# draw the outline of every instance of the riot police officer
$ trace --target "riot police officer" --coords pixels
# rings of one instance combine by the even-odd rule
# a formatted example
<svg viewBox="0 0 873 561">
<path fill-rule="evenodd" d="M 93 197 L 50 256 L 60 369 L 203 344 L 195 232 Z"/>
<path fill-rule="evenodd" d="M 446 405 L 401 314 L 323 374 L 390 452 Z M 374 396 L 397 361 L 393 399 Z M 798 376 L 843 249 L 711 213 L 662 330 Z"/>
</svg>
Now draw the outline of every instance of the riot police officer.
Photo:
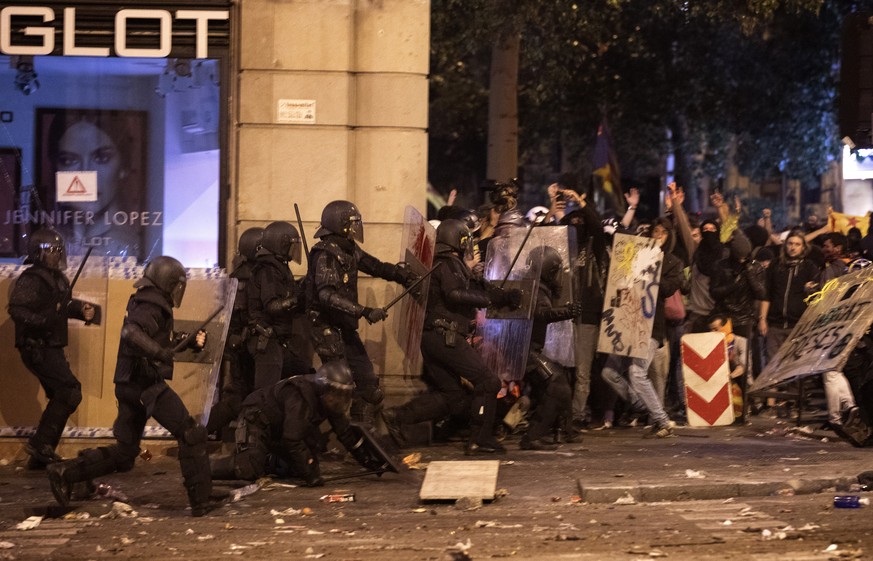
<svg viewBox="0 0 873 561">
<path fill-rule="evenodd" d="M 246 287 L 249 318 L 248 352 L 254 357 L 255 370 L 254 389 L 272 386 L 281 379 L 296 374 L 308 372 L 311 365 L 295 349 L 292 343 L 292 334 L 295 321 L 302 311 L 302 299 L 293 275 L 288 265 L 289 261 L 301 262 L 302 242 L 297 229 L 288 222 L 278 221 L 268 225 L 264 230 L 251 278 Z"/>
<path fill-rule="evenodd" d="M 173 333 L 173 308 L 181 306 L 187 282 L 186 272 L 181 263 L 170 256 L 158 256 L 147 264 L 142 277 L 133 285 L 138 290 L 130 297 L 122 329 L 114 380 L 119 413 L 113 427 L 116 443 L 110 446 L 81 451 L 77 458 L 48 465 L 47 471 L 54 496 L 64 506 L 70 502 L 73 484 L 86 482 L 102 475 L 132 469 L 139 453 L 143 430 L 149 418 L 153 417 L 175 437 L 179 444 L 179 461 L 193 516 L 202 516 L 208 511 L 211 482 L 206 444 L 207 430 L 191 416 L 181 399 L 165 382 L 172 378 L 174 348 L 182 343 L 182 335 Z M 183 337 L 193 349 L 201 349 L 205 346 L 206 332 L 200 331 L 193 337 Z"/>
<path fill-rule="evenodd" d="M 371 324 L 387 319 L 387 313 L 381 308 L 365 307 L 358 303 L 357 283 L 359 270 L 370 275 L 408 286 L 418 277 L 402 263 L 394 264 L 384 263 L 362 250 L 357 244 L 364 241 L 362 218 L 358 208 L 349 201 L 338 200 L 330 203 L 323 209 L 320 228 L 314 235 L 321 240 L 311 248 L 310 268 L 307 273 L 309 316 L 312 322 L 311 332 L 316 350 L 323 363 L 345 359 L 351 368 L 356 386 L 351 414 L 353 420 L 372 424 L 372 407 L 383 401 L 383 393 L 369 357 L 357 331 L 359 318 L 364 318 Z"/>
<path fill-rule="evenodd" d="M 354 388 L 354 383 L 350 369 L 344 361 L 334 361 L 322 365 L 315 374 L 296 376 L 282 380 L 272 386 L 259 389 L 247 397 L 237 420 L 236 449 L 232 455 L 215 459 L 212 464 L 213 479 L 228 479 L 255 480 L 266 474 L 268 455 L 273 454 L 279 460 L 288 464 L 290 474 L 303 479 L 308 487 L 323 485 L 317 454 L 322 438 L 319 426 L 327 420 L 343 445 L 361 465 L 371 470 L 385 469 L 384 460 L 370 451 L 359 427 L 351 425 L 348 414 Z"/>
<path fill-rule="evenodd" d="M 28 241 L 28 261 L 32 263 L 18 278 L 10 295 L 8 311 L 15 325 L 15 344 L 25 365 L 38 379 L 48 398 L 48 402 L 34 434 L 24 447 L 29 455 L 28 468 L 39 469 L 50 463 L 61 459 L 55 452 L 68 418 L 76 409 L 82 398 L 81 385 L 70 369 L 64 351 L 68 343 L 68 318 L 81 319 L 87 324 L 94 319 L 97 308 L 92 304 L 72 298 L 70 284 L 64 273 L 67 266 L 64 240 L 55 230 L 43 229 L 33 233 Z"/>
<path fill-rule="evenodd" d="M 431 276 L 421 347 L 429 390 L 401 407 L 386 409 L 381 413 L 389 432 L 401 446 L 405 443 L 404 426 L 425 421 L 433 421 L 452 415 L 461 415 L 466 404 L 471 403 L 470 414 L 471 436 L 465 448 L 466 455 L 506 451 L 493 435 L 497 395 L 501 387 L 501 380 L 488 369 L 479 353 L 466 340 L 478 308 L 508 306 L 517 308 L 522 294 L 517 290 L 504 290 L 474 276 L 463 260 L 472 250 L 472 236 L 465 223 L 451 219 L 441 222 L 437 230 L 434 264 L 443 263 Z M 473 399 L 467 400 L 461 378 L 465 379 L 473 385 Z"/>
<path fill-rule="evenodd" d="M 238 281 L 228 332 L 224 355 L 224 362 L 227 366 L 226 374 L 227 378 L 221 389 L 221 398 L 210 411 L 207 427 L 208 434 L 212 434 L 226 426 L 236 417 L 240 409 L 242 400 L 252 391 L 254 383 L 254 360 L 245 343 L 247 338 L 249 319 L 248 309 L 247 286 L 252 274 L 257 252 L 260 247 L 264 229 L 260 227 L 252 227 L 244 231 L 239 238 L 237 253 L 234 259 L 234 269 L 230 276 Z"/>
<path fill-rule="evenodd" d="M 528 266 L 540 269 L 540 281 L 533 316 L 533 323 L 525 379 L 531 388 L 534 406 L 528 429 L 520 443 L 520 448 L 528 450 L 551 450 L 557 448 L 556 444 L 544 440 L 559 418 L 569 419 L 572 407 L 572 390 L 570 384 L 569 372 L 560 364 L 548 358 L 544 353 L 548 324 L 575 318 L 581 311 L 581 303 L 560 306 L 554 304 L 561 294 L 563 261 L 561 256 L 553 247 L 541 246 L 532 249 L 527 258 Z"/>
</svg>

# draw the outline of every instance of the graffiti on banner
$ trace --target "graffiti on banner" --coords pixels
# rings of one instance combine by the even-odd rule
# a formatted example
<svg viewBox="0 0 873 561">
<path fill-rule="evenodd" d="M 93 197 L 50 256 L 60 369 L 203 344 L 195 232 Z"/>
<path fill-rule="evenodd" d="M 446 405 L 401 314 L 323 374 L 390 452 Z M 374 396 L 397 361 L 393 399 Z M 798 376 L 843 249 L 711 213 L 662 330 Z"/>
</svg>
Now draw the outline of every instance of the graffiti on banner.
<svg viewBox="0 0 873 561">
<path fill-rule="evenodd" d="M 828 283 L 824 288 L 809 299 L 809 305 L 782 347 L 751 386 L 749 391 L 758 391 L 789 380 L 835 370 L 841 372 L 850 354 L 873 321 L 873 271 L 869 268 L 839 277 Z"/>
<path fill-rule="evenodd" d="M 607 282 L 598 346 L 598 352 L 641 358 L 647 357 L 652 332 L 662 266 L 663 254 L 654 239 L 624 234 L 615 234 L 612 257 Z"/>
</svg>

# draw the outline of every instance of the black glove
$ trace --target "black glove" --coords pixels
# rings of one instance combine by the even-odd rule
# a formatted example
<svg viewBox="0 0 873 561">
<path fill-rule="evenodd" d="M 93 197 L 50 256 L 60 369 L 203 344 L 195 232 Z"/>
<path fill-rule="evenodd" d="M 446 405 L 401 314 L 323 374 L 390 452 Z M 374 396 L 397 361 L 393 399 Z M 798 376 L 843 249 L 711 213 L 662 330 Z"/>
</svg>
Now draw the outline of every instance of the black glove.
<svg viewBox="0 0 873 561">
<path fill-rule="evenodd" d="M 514 310 L 520 308 L 522 292 L 517 289 L 504 289 L 496 287 L 489 291 L 492 305 L 499 308 L 504 307 Z"/>
<path fill-rule="evenodd" d="M 387 317 L 387 313 L 383 308 L 378 308 L 364 307 L 361 312 L 361 317 L 363 317 L 369 322 L 367 323 L 373 324 L 386 319 Z"/>
<path fill-rule="evenodd" d="M 395 281 L 407 287 L 417 280 L 420 276 L 411 270 L 406 262 L 400 262 L 396 264 L 395 273 Z"/>
</svg>

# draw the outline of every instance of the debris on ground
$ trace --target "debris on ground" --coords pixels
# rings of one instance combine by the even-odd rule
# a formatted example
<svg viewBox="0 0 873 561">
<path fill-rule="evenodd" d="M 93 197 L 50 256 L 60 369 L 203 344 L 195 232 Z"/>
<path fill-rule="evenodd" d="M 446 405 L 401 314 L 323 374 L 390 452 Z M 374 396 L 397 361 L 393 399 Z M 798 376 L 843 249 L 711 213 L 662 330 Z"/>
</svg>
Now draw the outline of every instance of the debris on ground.
<svg viewBox="0 0 873 561">
<path fill-rule="evenodd" d="M 138 512 L 129 505 L 122 502 L 117 501 L 113 502 L 111 510 L 107 513 L 100 516 L 101 519 L 133 518 L 138 517 Z"/>
<path fill-rule="evenodd" d="M 634 497 L 628 492 L 625 495 L 617 499 L 613 504 L 620 505 L 633 505 L 637 503 Z"/>
<path fill-rule="evenodd" d="M 44 518 L 43 516 L 31 516 L 23 521 L 17 524 L 15 528 L 18 530 L 30 530 L 35 528 L 39 526 Z"/>
<path fill-rule="evenodd" d="M 691 479 L 702 479 L 706 478 L 706 474 L 704 472 L 690 469 L 685 469 L 685 477 Z"/>
<path fill-rule="evenodd" d="M 462 510 L 466 511 L 480 509 L 484 503 L 480 497 L 463 497 L 456 500 L 453 507 L 457 510 Z"/>
<path fill-rule="evenodd" d="M 402 462 L 408 469 L 415 470 L 423 470 L 428 468 L 428 464 L 421 461 L 422 456 L 420 452 L 415 452 L 410 454 L 403 458 Z"/>
<path fill-rule="evenodd" d="M 474 525 L 474 527 L 479 528 L 489 528 L 506 529 L 521 528 L 524 526 L 521 524 L 506 524 L 495 521 L 491 521 L 477 520 Z"/>
<path fill-rule="evenodd" d="M 126 503 L 130 500 L 124 493 L 108 484 L 102 482 L 97 485 L 94 495 L 98 498 L 103 499 L 110 499 Z"/>
</svg>

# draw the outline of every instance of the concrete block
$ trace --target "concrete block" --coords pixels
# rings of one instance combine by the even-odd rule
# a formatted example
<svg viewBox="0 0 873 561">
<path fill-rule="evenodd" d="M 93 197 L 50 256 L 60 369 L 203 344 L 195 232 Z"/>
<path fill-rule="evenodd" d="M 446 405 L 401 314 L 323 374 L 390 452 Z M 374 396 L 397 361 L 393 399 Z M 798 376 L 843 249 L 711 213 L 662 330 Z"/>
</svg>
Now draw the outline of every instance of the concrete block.
<svg viewBox="0 0 873 561">
<path fill-rule="evenodd" d="M 355 202 L 359 205 L 365 221 L 402 223 L 405 206 L 412 205 L 424 213 L 426 196 L 427 138 L 425 131 L 365 128 L 354 131 L 355 170 L 354 174 Z"/>
<path fill-rule="evenodd" d="M 278 123 L 277 113 L 280 99 L 293 99 L 314 100 L 316 104 L 316 121 L 311 124 L 281 124 L 281 126 L 309 127 L 313 124 L 321 126 L 347 126 L 349 121 L 351 74 L 339 72 L 304 72 L 246 71 L 240 75 L 240 124 L 263 124 Z M 426 112 L 426 103 L 422 106 Z"/>
<path fill-rule="evenodd" d="M 241 11 L 242 26 L 241 65 L 243 69 L 334 70 L 341 71 L 351 70 L 351 49 L 353 0 L 311 0 L 305 1 L 243 0 Z"/>
<path fill-rule="evenodd" d="M 403 127 L 425 129 L 428 125 L 428 84 L 426 76 L 409 74 L 358 74 L 356 78 L 355 125 L 365 127 Z"/>
<path fill-rule="evenodd" d="M 321 209 L 331 200 L 348 198 L 348 178 L 349 160 L 348 155 L 349 131 L 337 128 L 271 128 L 256 126 L 243 126 L 240 130 L 238 201 L 237 220 L 256 220 L 265 221 L 294 219 L 293 203 L 297 202 L 307 221 L 320 220 Z"/>
<path fill-rule="evenodd" d="M 355 14 L 355 70 L 359 72 L 395 72 L 427 74 L 429 66 L 430 22 L 430 0 L 373 0 L 357 2 L 357 10 Z"/>
</svg>

